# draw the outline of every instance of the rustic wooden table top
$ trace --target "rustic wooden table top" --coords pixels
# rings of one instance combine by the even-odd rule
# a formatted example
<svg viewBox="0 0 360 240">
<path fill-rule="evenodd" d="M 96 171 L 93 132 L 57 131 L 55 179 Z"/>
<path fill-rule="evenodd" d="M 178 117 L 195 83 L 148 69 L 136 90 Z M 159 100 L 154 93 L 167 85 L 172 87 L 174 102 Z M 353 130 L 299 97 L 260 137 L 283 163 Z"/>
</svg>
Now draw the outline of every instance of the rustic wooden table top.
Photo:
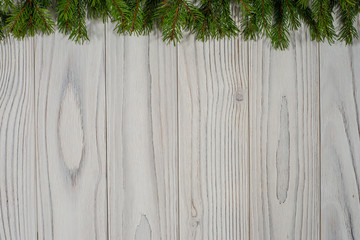
<svg viewBox="0 0 360 240">
<path fill-rule="evenodd" d="M 112 32 L 113 26 L 93 23 L 91 27 L 90 42 L 82 46 L 74 44 L 61 35 L 39 36 L 19 42 L 12 39 L 2 41 L 0 48 L 0 239 L 69 239 L 176 240 L 215 239 L 221 240 L 346 239 L 360 239 L 360 46 L 357 42 L 354 46 L 319 44 L 311 41 L 306 32 L 292 35 L 293 45 L 287 51 L 273 51 L 265 41 L 250 42 L 234 39 L 196 43 L 192 37 L 187 37 L 177 46 L 164 44 L 156 34 L 140 37 L 118 36 Z"/>
</svg>

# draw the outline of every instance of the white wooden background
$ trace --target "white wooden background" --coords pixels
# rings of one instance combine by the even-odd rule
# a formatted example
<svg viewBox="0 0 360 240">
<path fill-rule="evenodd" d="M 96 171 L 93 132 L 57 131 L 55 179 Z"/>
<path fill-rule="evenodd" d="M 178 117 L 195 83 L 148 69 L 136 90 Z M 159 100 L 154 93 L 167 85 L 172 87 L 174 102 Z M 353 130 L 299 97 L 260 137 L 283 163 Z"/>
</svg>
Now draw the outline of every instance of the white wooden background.
<svg viewBox="0 0 360 240">
<path fill-rule="evenodd" d="M 292 36 L 292 45 L 288 51 L 273 51 L 266 41 L 247 42 L 237 39 L 205 42 L 195 42 L 192 37 L 187 37 L 176 47 L 164 44 L 157 33 L 144 37 L 117 36 L 112 31 L 113 25 L 91 22 L 90 27 L 91 42 L 82 46 L 74 44 L 60 34 L 36 37 L 19 42 L 9 38 L 0 44 L 0 239 L 62 239 L 185 240 L 216 239 L 251 240 L 315 239 L 334 240 L 360 239 L 360 43 L 350 46 L 312 43 L 306 31 Z"/>
</svg>

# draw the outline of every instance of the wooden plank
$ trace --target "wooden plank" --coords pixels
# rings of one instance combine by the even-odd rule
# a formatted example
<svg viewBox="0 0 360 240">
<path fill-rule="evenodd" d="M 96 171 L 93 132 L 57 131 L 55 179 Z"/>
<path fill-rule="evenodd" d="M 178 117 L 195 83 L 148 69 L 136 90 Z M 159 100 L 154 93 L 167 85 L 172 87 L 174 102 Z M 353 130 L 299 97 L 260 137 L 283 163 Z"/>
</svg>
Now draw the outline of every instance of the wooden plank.
<svg viewBox="0 0 360 240">
<path fill-rule="evenodd" d="M 36 186 L 35 163 L 35 152 L 34 111 L 34 53 L 33 49 L 34 43 L 33 39 L 26 39 L 22 41 L 17 41 L 11 38 L 8 38 L 0 43 L 0 239 L 36 239 Z"/>
<path fill-rule="evenodd" d="M 346 46 L 343 44 L 337 44 L 330 46 L 327 44 L 321 44 L 320 53 L 320 78 L 321 85 L 320 89 L 321 103 L 321 221 L 321 231 L 322 239 L 360 239 L 360 166 L 360 124 L 359 120 L 360 90 L 360 72 L 359 68 L 360 60 L 360 43 L 358 42 L 352 46 Z"/>
<path fill-rule="evenodd" d="M 83 45 L 76 44 L 59 33 L 46 37 L 37 37 L 35 47 L 35 71 L 37 154 L 38 164 L 37 168 L 38 184 L 38 229 L 39 239 L 107 239 L 107 202 L 106 179 L 106 134 L 105 83 L 105 51 L 104 24 L 92 22 L 89 27 L 90 43 Z"/>
<path fill-rule="evenodd" d="M 107 121 L 109 208 L 110 239 L 134 239 L 138 240 L 153 239 L 178 239 L 178 183 L 177 132 L 177 79 L 176 48 L 170 45 L 166 46 L 162 41 L 160 36 L 142 37 L 119 36 L 113 32 L 114 25 L 110 24 L 107 27 L 106 39 L 107 87 Z"/>
<path fill-rule="evenodd" d="M 289 239 L 320 239 L 320 186 L 319 131 L 319 92 L 318 61 L 318 45 L 312 42 L 306 30 L 292 36 L 292 46 L 287 51 L 277 51 L 272 49 L 266 41 L 260 41 L 251 44 L 250 49 L 249 107 L 250 111 L 250 167 L 251 183 L 250 192 L 251 240 L 272 239 L 276 240 Z"/>
<path fill-rule="evenodd" d="M 214 41 L 203 43 L 194 41 L 192 36 L 179 45 L 179 137 L 180 232 L 181 239 L 249 239 L 249 180 L 248 147 L 248 64 L 247 45 L 238 39 Z"/>
</svg>

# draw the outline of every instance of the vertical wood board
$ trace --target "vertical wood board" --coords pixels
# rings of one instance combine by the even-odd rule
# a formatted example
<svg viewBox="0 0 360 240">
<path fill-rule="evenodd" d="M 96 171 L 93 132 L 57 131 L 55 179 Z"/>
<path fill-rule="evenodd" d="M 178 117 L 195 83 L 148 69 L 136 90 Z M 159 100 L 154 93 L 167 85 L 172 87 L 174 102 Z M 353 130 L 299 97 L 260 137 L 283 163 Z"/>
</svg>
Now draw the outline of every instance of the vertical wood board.
<svg viewBox="0 0 360 240">
<path fill-rule="evenodd" d="M 34 107 L 34 71 L 33 67 L 34 53 L 34 40 L 26 38 L 21 42 L 11 38 L 3 40 L 0 44 L 0 239 L 36 239 L 36 189 L 35 154 Z"/>
<path fill-rule="evenodd" d="M 106 32 L 107 92 L 108 171 L 110 239 L 134 239 L 138 240 L 153 239 L 178 239 L 178 174 L 177 129 L 177 69 L 176 48 L 163 42 L 160 36 L 153 35 L 137 37 L 119 36 L 113 32 L 114 24 L 108 24 Z"/>
<path fill-rule="evenodd" d="M 178 56 L 179 66 L 179 149 L 180 221 L 180 233 L 181 239 L 249 239 L 249 184 L 248 139 L 248 65 L 247 44 L 238 39 L 203 42 L 194 41 L 192 36 L 180 43 Z"/>
<path fill-rule="evenodd" d="M 107 239 L 107 202 L 106 179 L 106 146 L 105 71 L 105 51 L 104 24 L 92 22 L 89 25 L 89 36 L 91 41 L 83 45 L 78 45 L 57 32 L 50 36 L 40 36 L 36 38 L 35 51 L 36 130 L 37 136 L 37 167 L 38 185 L 37 189 L 38 199 L 38 231 L 39 239 Z"/>
<path fill-rule="evenodd" d="M 360 151 L 360 124 L 359 120 L 360 88 L 360 72 L 359 68 L 360 60 L 360 45 L 358 41 L 352 46 L 346 46 L 340 43 L 330 46 L 327 44 L 321 44 L 320 52 L 321 112 L 321 221 L 321 231 L 322 239 L 360 239 Z"/>
<path fill-rule="evenodd" d="M 250 78 L 249 88 L 250 100 L 249 104 L 250 114 L 250 171 L 251 181 L 250 193 L 251 239 L 257 240 L 266 239 L 272 240 L 293 239 L 320 239 L 320 175 L 319 142 L 319 93 L 318 62 L 318 48 L 316 43 L 311 42 L 307 32 L 302 31 L 291 36 L 292 44 L 287 51 L 274 51 L 265 40 L 254 42 L 250 45 Z"/>
</svg>

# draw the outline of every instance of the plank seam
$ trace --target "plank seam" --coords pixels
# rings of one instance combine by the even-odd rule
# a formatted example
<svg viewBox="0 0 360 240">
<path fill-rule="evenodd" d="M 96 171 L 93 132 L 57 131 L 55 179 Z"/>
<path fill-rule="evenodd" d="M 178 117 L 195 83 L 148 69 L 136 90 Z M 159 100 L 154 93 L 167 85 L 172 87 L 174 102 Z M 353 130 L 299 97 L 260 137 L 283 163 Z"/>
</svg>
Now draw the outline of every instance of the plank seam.
<svg viewBox="0 0 360 240">
<path fill-rule="evenodd" d="M 319 236 L 320 240 L 322 239 L 322 233 L 321 228 L 322 230 L 321 215 L 322 215 L 321 212 L 322 208 L 321 199 L 322 194 L 321 185 L 321 169 L 322 157 L 321 132 L 321 69 L 320 64 L 321 52 L 320 45 L 321 44 L 317 43 L 318 51 L 318 98 L 318 103 L 319 105 L 318 110 L 319 124 L 318 129 L 319 151 L 319 196 Z"/>
<path fill-rule="evenodd" d="M 247 76 L 247 102 L 248 110 L 247 108 L 248 128 L 248 138 L 247 136 L 248 143 L 247 141 L 248 147 L 248 175 L 248 205 L 249 203 L 248 210 L 248 239 L 251 240 L 251 198 L 250 196 L 251 192 L 250 190 L 251 186 L 250 181 L 251 183 L 251 177 L 250 158 L 251 151 L 250 147 L 251 143 L 250 138 L 251 137 L 250 132 L 250 83 L 250 48 L 250 44 L 246 42 L 247 56 L 247 71 L 248 69 Z"/>
<path fill-rule="evenodd" d="M 179 59 L 178 60 L 179 54 L 178 55 L 179 47 L 177 44 L 176 49 L 176 94 L 177 92 L 176 101 L 176 130 L 177 138 L 176 136 L 177 141 L 176 145 L 177 147 L 176 152 L 176 157 L 177 177 L 177 199 L 178 197 L 177 206 L 177 221 L 178 219 L 177 226 L 177 234 L 178 240 L 180 240 L 180 189 L 180 166 L 179 162 L 180 156 L 179 157 L 180 150 L 179 152 L 180 147 L 179 130 L 179 73 L 179 63 L 178 65 Z"/>
<path fill-rule="evenodd" d="M 36 113 L 37 113 L 35 108 L 36 104 L 36 80 L 35 82 L 36 76 L 36 58 L 35 54 L 36 50 L 36 42 L 37 36 L 34 36 L 33 45 L 33 102 L 34 106 L 33 107 L 34 114 L 33 118 L 34 122 L 34 145 L 35 166 L 35 170 L 34 168 L 35 174 L 35 187 L 36 191 L 35 195 L 36 205 L 36 239 L 40 238 L 39 237 L 39 219 L 38 214 L 39 209 L 38 204 L 38 176 L 37 171 L 38 167 L 37 146 L 37 130 Z"/>
<path fill-rule="evenodd" d="M 110 240 L 110 234 L 109 213 L 109 194 L 108 173 L 108 115 L 107 86 L 108 86 L 107 79 L 107 60 L 106 62 L 107 56 L 107 38 L 106 40 L 107 32 L 107 22 L 105 22 L 104 27 L 104 54 L 105 82 L 105 130 L 106 128 L 105 135 L 105 149 L 106 149 L 105 153 L 105 157 L 106 161 L 105 162 L 105 168 L 106 188 L 106 232 L 107 230 L 106 235 L 108 240 Z"/>
</svg>

